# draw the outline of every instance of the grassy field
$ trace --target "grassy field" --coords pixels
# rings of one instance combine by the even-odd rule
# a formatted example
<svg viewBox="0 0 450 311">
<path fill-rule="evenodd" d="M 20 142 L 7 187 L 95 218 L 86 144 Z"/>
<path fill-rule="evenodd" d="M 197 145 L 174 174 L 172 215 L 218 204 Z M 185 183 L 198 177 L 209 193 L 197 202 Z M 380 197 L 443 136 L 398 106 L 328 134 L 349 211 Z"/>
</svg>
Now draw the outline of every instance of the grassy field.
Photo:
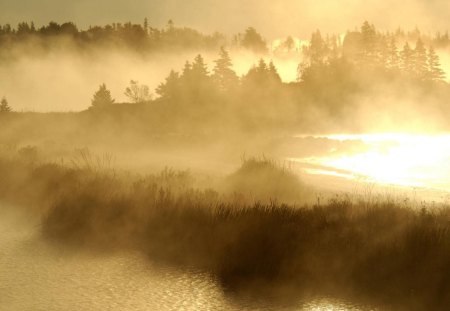
<svg viewBox="0 0 450 311">
<path fill-rule="evenodd" d="M 222 189 L 197 188 L 190 172 L 166 169 L 157 174 L 142 176 L 117 171 L 109 165 L 109 157 L 94 157 L 87 152 L 81 153 L 77 161 L 68 164 L 39 162 L 32 146 L 4 153 L 0 158 L 0 199 L 27 207 L 42 216 L 42 235 L 52 243 L 99 252 L 131 250 L 143 252 L 150 260 L 166 264 L 208 271 L 229 291 L 238 292 L 244 290 L 290 286 L 297 293 L 304 292 L 349 295 L 395 308 L 409 310 L 444 310 L 450 303 L 450 207 L 436 205 L 433 209 L 412 207 L 407 204 L 385 200 L 371 201 L 357 200 L 347 196 L 338 196 L 322 205 L 295 205 L 297 194 L 306 195 L 308 190 L 289 170 L 265 159 L 245 159 L 241 168 L 224 179 Z"/>
</svg>

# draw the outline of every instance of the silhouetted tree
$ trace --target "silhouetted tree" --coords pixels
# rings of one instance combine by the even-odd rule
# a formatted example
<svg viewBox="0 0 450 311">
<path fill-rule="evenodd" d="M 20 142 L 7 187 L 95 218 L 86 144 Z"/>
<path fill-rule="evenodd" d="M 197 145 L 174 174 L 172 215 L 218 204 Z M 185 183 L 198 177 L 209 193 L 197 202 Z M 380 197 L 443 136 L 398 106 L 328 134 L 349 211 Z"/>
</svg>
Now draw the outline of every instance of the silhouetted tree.
<svg viewBox="0 0 450 311">
<path fill-rule="evenodd" d="M 377 45 L 377 36 L 376 31 L 374 26 L 365 21 L 361 28 L 361 35 L 362 53 L 363 61 L 367 64 L 373 65 L 377 53 L 376 49 Z"/>
<path fill-rule="evenodd" d="M 193 78 L 201 79 L 205 79 L 208 78 L 208 71 L 207 66 L 204 61 L 203 57 L 200 54 L 196 56 L 193 63 L 192 64 L 192 72 Z"/>
<path fill-rule="evenodd" d="M 399 69 L 399 58 L 398 51 L 394 37 L 392 37 L 388 44 L 387 49 L 387 59 L 386 64 L 387 68 L 396 70 Z"/>
<path fill-rule="evenodd" d="M 112 99 L 110 91 L 107 89 L 105 84 L 104 83 L 100 85 L 99 90 L 95 93 L 91 102 L 92 104 L 91 108 L 103 108 L 108 106 L 114 103 L 114 99 Z"/>
<path fill-rule="evenodd" d="M 263 53 L 267 52 L 267 47 L 266 43 L 262 37 L 256 30 L 256 29 L 252 27 L 248 27 L 250 28 L 247 28 L 240 42 L 242 46 L 256 53 Z"/>
<path fill-rule="evenodd" d="M 239 80 L 234 70 L 233 72 L 231 59 L 227 51 L 222 47 L 220 50 L 219 59 L 216 60 L 215 63 L 216 64 L 213 70 L 213 79 L 220 89 L 224 91 L 234 89 L 237 85 Z"/>
<path fill-rule="evenodd" d="M 327 50 L 326 44 L 319 30 L 318 30 L 312 34 L 310 43 L 308 51 L 308 55 L 312 66 L 322 64 L 325 62 Z"/>
<path fill-rule="evenodd" d="M 148 101 L 152 99 L 149 88 L 147 85 L 140 85 L 138 81 L 132 80 L 130 82 L 130 86 L 126 88 L 125 92 L 124 94 L 134 103 L 142 103 Z"/>
<path fill-rule="evenodd" d="M 410 46 L 408 42 L 406 42 L 401 53 L 401 67 L 404 73 L 410 76 L 414 74 L 414 56 L 413 51 Z"/>
<path fill-rule="evenodd" d="M 445 74 L 443 70 L 441 69 L 440 64 L 439 57 L 432 46 L 430 46 L 428 54 L 428 66 L 429 78 L 434 81 L 443 81 L 445 78 Z"/>
<path fill-rule="evenodd" d="M 172 99 L 176 98 L 179 92 L 180 86 L 180 77 L 178 73 L 173 70 L 172 69 L 167 78 L 166 78 L 164 83 L 162 83 L 156 88 L 155 92 L 162 98 L 168 99 Z"/>
<path fill-rule="evenodd" d="M 277 70 L 274 64 L 273 65 L 273 61 L 272 60 L 269 64 L 268 71 L 269 78 L 270 78 L 272 82 L 279 83 L 283 82 L 282 81 L 280 75 L 279 75 Z"/>
<path fill-rule="evenodd" d="M 149 28 L 148 19 L 146 18 L 145 17 L 143 25 L 144 29 L 144 30 L 146 33 L 147 35 L 149 32 Z"/>
<path fill-rule="evenodd" d="M 8 102 L 6 98 L 4 96 L 0 102 L 0 113 L 6 113 L 11 111 L 11 107 L 10 107 Z"/>
<path fill-rule="evenodd" d="M 289 52 L 295 48 L 295 42 L 293 38 L 291 37 L 293 36 L 288 36 L 286 40 L 282 43 L 283 47 L 285 47 L 287 50 Z"/>
<path fill-rule="evenodd" d="M 191 78 L 192 66 L 190 62 L 188 61 L 186 61 L 184 66 L 182 72 L 181 78 L 184 80 L 188 80 L 188 82 Z"/>
<path fill-rule="evenodd" d="M 244 76 L 243 80 L 244 84 L 249 85 L 249 83 L 251 87 L 261 87 L 263 88 L 274 84 L 281 83 L 281 79 L 273 62 L 270 62 L 268 66 L 263 59 L 260 59 L 258 65 L 251 68 L 248 73 Z"/>
<path fill-rule="evenodd" d="M 421 79 L 426 79 L 428 74 L 428 69 L 427 52 L 421 39 L 419 38 L 416 43 L 416 46 L 414 52 L 413 62 L 414 68 L 414 72 L 416 76 L 417 77 Z"/>
</svg>

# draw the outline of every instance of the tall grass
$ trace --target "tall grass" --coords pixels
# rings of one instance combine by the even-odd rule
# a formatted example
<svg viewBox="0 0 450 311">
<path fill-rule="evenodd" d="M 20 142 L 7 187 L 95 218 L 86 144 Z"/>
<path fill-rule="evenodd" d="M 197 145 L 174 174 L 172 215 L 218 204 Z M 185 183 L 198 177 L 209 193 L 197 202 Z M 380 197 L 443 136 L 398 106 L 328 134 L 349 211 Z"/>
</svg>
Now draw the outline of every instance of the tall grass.
<svg viewBox="0 0 450 311">
<path fill-rule="evenodd" d="M 342 197 L 321 205 L 298 207 L 275 202 L 249 204 L 210 189 L 196 189 L 189 173 L 167 169 L 160 173 L 143 177 L 104 173 L 81 166 L 69 167 L 58 164 L 39 164 L 10 159 L 0 161 L 1 197 L 48 206 L 42 220 L 43 236 L 51 241 L 98 250 L 117 250 L 130 249 L 142 251 L 152 260 L 179 266 L 187 266 L 208 271 L 228 290 L 248 289 L 256 284 L 270 286 L 289 284 L 299 292 L 306 291 L 343 295 L 352 295 L 388 305 L 396 309 L 415 310 L 445 310 L 450 304 L 450 208 L 416 209 L 389 201 L 359 202 Z M 262 168 L 263 173 L 271 163 L 245 162 L 236 175 Z"/>
</svg>

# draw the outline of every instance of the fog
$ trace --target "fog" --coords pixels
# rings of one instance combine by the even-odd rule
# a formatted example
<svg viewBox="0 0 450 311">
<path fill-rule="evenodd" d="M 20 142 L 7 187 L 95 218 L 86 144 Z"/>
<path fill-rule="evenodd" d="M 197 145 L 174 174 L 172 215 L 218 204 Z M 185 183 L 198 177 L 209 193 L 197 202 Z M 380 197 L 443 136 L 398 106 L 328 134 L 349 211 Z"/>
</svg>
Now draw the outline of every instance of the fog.
<svg viewBox="0 0 450 311">
<path fill-rule="evenodd" d="M 296 36 L 307 37 L 318 28 L 330 33 L 342 33 L 355 28 L 355 21 L 368 20 L 377 25 L 382 29 L 395 29 L 399 26 L 410 29 L 417 26 L 425 32 L 443 31 L 447 29 L 450 16 L 448 0 L 428 0 L 386 1 L 330 0 L 319 1 L 309 0 L 288 0 L 277 2 L 266 0 L 224 1 L 197 0 L 188 2 L 179 0 L 135 0 L 132 4 L 123 0 L 109 1 L 103 0 L 89 1 L 47 0 L 38 2 L 31 0 L 21 0 L 15 1 L 1 0 L 0 20 L 13 24 L 26 20 L 34 20 L 38 26 L 53 20 L 60 22 L 75 20 L 82 28 L 91 25 L 130 21 L 141 23 L 146 16 L 154 26 L 163 26 L 171 18 L 177 23 L 205 31 L 216 30 L 230 34 L 234 34 L 249 26 L 254 26 L 272 39 L 288 34 Z"/>
<path fill-rule="evenodd" d="M 0 217 L 0 254 L 0 294 L 7 293 L 7 307 L 19 309 L 108 309 L 133 304 L 133 308 L 177 309 L 188 306 L 199 309 L 294 309 L 342 308 L 392 310 L 445 310 L 450 303 L 450 105 L 450 36 L 446 33 L 447 5 L 444 1 L 389 3 L 377 1 L 231 1 L 212 4 L 206 1 L 63 2 L 55 1 L 6 3 L 0 2 L 0 77 Z M 21 305 L 15 297 L 26 297 L 28 289 L 41 294 Z"/>
<path fill-rule="evenodd" d="M 42 56 L 37 56 L 23 52 L 18 52 L 17 59 L 11 62 L 5 63 L 0 66 L 0 85 L 1 95 L 8 98 L 16 111 L 52 112 L 59 111 L 79 111 L 87 109 L 91 104 L 92 96 L 101 83 L 105 83 L 111 91 L 114 99 L 119 103 L 125 102 L 129 99 L 124 95 L 125 90 L 129 85 L 131 80 L 135 80 L 142 84 L 149 86 L 151 93 L 162 83 L 171 70 L 181 71 L 186 61 L 194 59 L 199 53 L 203 55 L 211 72 L 214 64 L 214 60 L 218 58 L 218 52 L 200 50 L 195 52 L 181 51 L 177 53 L 155 53 L 149 56 L 145 57 L 129 51 L 116 51 L 108 49 L 100 49 L 93 55 L 81 55 L 77 53 L 72 53 L 65 48 Z M 266 61 L 272 60 L 276 63 L 283 81 L 288 82 L 296 81 L 297 76 L 297 67 L 301 56 L 293 57 L 289 59 L 276 57 L 265 56 Z M 260 56 L 244 51 L 232 51 L 230 55 L 234 64 L 233 68 L 239 76 L 246 74 L 251 67 L 256 64 Z"/>
</svg>

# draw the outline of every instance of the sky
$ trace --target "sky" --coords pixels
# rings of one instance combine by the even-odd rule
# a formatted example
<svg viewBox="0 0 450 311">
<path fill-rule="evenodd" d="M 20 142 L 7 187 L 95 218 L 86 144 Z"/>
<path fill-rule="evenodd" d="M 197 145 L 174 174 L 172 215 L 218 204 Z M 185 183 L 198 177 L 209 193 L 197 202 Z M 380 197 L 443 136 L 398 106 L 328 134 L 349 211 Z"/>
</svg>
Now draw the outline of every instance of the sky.
<svg viewBox="0 0 450 311">
<path fill-rule="evenodd" d="M 218 31 L 228 34 L 235 34 L 250 26 L 256 27 L 268 40 L 290 35 L 306 38 L 312 31 L 319 29 L 328 33 L 342 33 L 360 26 L 366 19 L 380 29 L 393 30 L 400 26 L 405 29 L 412 29 L 417 26 L 425 32 L 446 31 L 450 26 L 450 0 L 390 0 L 286 0 L 282 1 L 266 0 L 229 0 L 225 1 L 211 0 L 48 0 L 0 0 L 0 24 L 8 23 L 15 25 L 21 21 L 33 21 L 39 26 L 53 20 L 57 22 L 72 21 L 82 28 L 86 28 L 90 25 L 101 25 L 114 22 L 127 22 L 142 23 L 146 16 L 149 20 L 150 25 L 160 27 L 166 24 L 169 19 L 173 19 L 176 25 L 192 27 L 207 33 Z"/>
</svg>

